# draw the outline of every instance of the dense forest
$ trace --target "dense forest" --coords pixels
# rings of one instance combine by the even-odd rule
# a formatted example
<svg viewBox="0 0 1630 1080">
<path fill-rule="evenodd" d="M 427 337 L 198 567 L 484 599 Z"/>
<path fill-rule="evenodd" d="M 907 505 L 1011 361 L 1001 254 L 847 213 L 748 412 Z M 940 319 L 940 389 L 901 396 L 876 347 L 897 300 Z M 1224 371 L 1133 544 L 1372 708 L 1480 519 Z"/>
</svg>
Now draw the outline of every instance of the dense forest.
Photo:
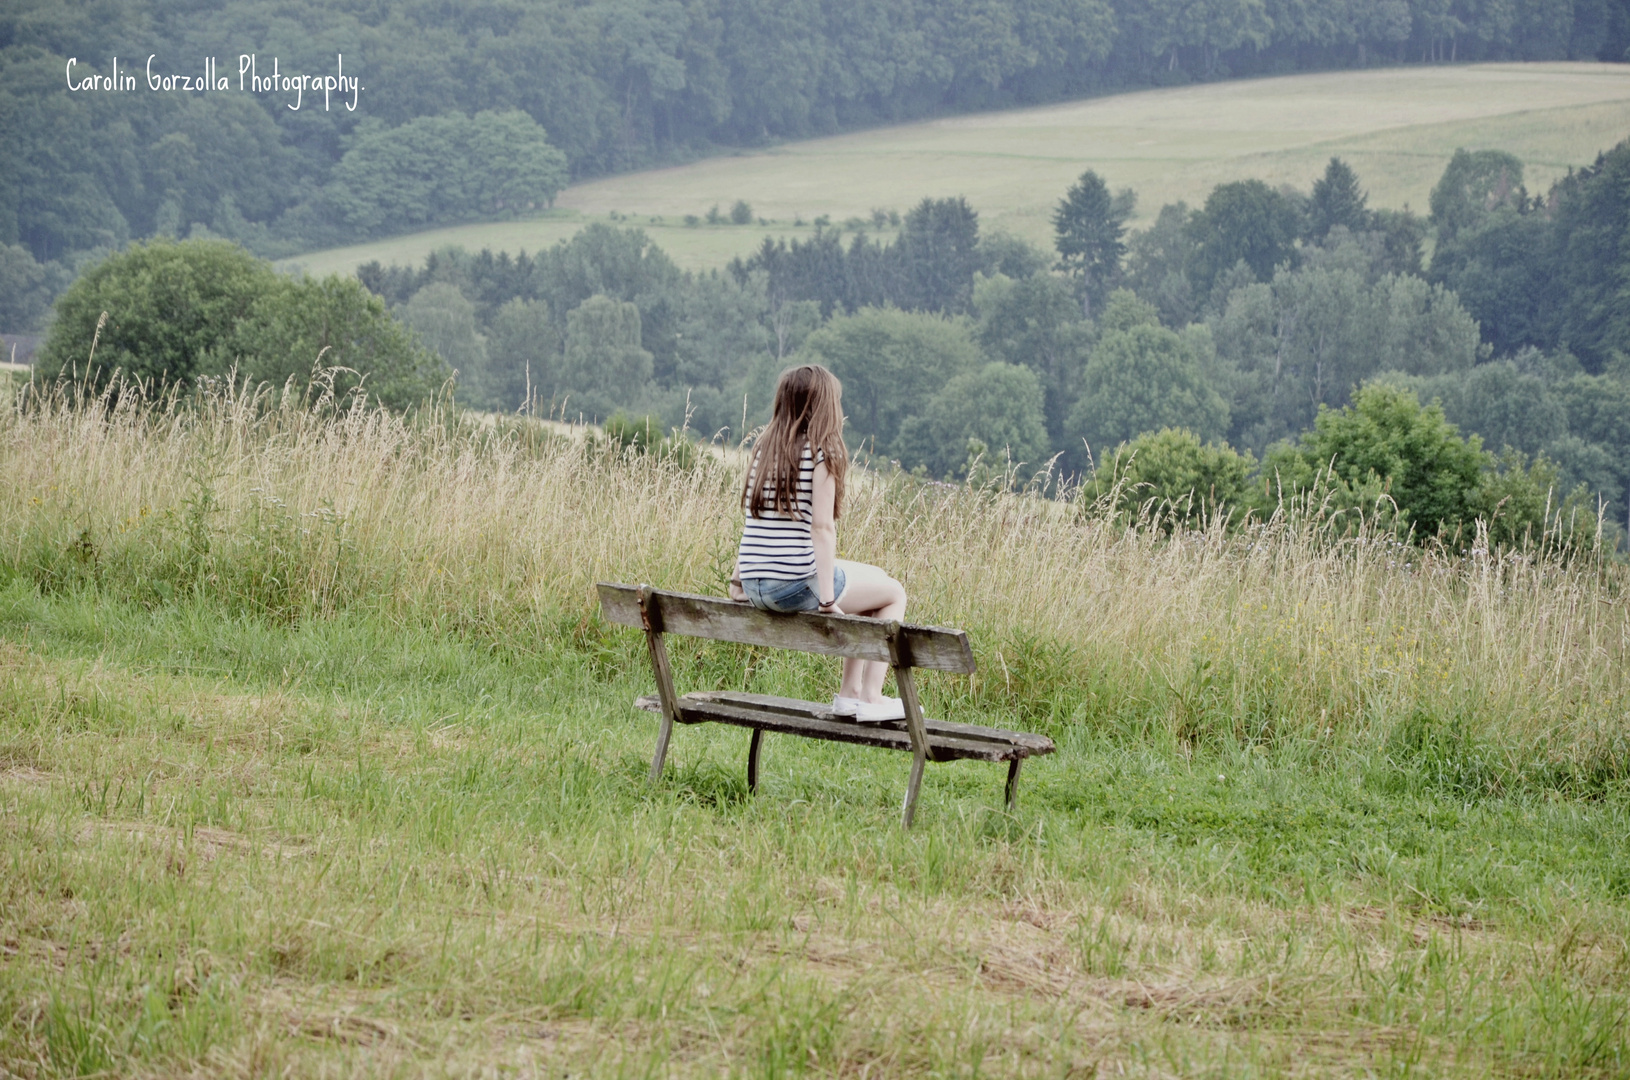
<svg viewBox="0 0 1630 1080">
<path fill-rule="evenodd" d="M 549 202 L 568 179 L 848 127 L 1152 85 L 1319 68 L 1502 58 L 1623 60 L 1630 43 L 1630 5 L 1624 0 L 1104 0 L 838 0 L 759 3 L 748 0 L 477 0 L 455 4 L 417 0 L 235 0 L 154 5 L 125 0 L 5 0 L 0 5 L 0 130 L 6 134 L 7 164 L 0 176 L 0 328 L 16 332 L 39 324 L 52 298 L 83 262 L 145 235 L 219 235 L 269 256 L 437 223 L 522 212 Z M 353 92 L 238 91 L 275 66 L 281 74 L 355 78 Z M 232 92 L 149 91 L 150 75 L 200 78 L 210 57 Z M 90 89 L 116 71 L 120 90 Z M 248 52 L 256 65 L 240 73 L 238 57 Z"/>
</svg>

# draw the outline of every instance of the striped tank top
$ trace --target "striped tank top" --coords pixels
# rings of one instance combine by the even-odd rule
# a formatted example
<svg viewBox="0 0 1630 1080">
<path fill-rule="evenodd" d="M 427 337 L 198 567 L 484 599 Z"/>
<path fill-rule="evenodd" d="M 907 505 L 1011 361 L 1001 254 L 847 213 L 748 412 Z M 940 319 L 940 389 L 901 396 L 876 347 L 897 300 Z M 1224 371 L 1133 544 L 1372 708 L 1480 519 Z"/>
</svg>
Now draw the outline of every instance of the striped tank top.
<svg viewBox="0 0 1630 1080">
<path fill-rule="evenodd" d="M 747 514 L 738 553 L 738 574 L 742 579 L 765 578 L 780 580 L 800 580 L 814 576 L 816 569 L 811 527 L 813 518 L 813 476 L 815 464 L 825 460 L 824 450 L 813 455 L 807 442 L 801 453 L 796 494 L 791 517 L 773 510 L 775 490 L 772 482 L 762 485 L 764 505 L 758 511 L 761 516 Z M 749 486 L 753 481 L 759 459 L 755 455 Z"/>
</svg>

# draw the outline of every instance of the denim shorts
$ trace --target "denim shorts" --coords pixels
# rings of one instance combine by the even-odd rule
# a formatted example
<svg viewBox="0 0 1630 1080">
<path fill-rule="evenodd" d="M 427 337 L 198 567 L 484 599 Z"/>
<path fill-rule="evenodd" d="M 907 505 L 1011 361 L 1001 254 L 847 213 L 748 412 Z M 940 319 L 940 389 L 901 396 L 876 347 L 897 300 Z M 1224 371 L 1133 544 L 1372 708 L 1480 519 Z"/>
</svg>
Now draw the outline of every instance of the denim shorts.
<svg viewBox="0 0 1630 1080">
<path fill-rule="evenodd" d="M 742 587 L 751 605 L 757 608 L 782 613 L 816 611 L 821 603 L 816 591 L 817 577 L 813 575 L 807 578 L 794 580 L 766 578 L 742 578 Z M 833 567 L 834 598 L 841 601 L 846 585 L 846 576 L 842 567 Z"/>
</svg>

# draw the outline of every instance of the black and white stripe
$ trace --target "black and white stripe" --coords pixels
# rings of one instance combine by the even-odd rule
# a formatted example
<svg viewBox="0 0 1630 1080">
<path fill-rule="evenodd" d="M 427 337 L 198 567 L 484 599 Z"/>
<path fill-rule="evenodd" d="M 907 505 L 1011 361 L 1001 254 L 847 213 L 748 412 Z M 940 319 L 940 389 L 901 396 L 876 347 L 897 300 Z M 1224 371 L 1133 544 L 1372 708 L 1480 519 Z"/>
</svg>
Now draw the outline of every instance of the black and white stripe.
<svg viewBox="0 0 1630 1080">
<path fill-rule="evenodd" d="M 824 452 L 813 455 L 807 442 L 800 457 L 796 496 L 791 517 L 774 510 L 775 487 L 772 481 L 762 485 L 763 501 L 757 517 L 747 514 L 738 554 L 738 573 L 741 578 L 766 578 L 780 580 L 799 580 L 813 576 L 816 572 L 811 526 L 813 518 L 813 475 L 816 462 L 825 460 Z M 756 455 L 748 484 L 756 477 L 758 460 Z"/>
</svg>

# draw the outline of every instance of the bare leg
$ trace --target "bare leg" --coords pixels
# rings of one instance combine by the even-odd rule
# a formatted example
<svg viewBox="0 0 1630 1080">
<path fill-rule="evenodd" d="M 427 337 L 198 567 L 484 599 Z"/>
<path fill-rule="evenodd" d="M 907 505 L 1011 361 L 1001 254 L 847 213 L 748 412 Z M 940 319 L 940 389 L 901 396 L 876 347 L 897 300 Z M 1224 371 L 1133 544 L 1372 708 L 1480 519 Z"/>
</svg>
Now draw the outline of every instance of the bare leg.
<svg viewBox="0 0 1630 1080">
<path fill-rule="evenodd" d="M 901 619 L 906 611 L 907 596 L 901 583 L 876 566 L 837 559 L 846 576 L 845 590 L 838 603 L 843 613 L 886 619 Z M 880 701 L 882 688 L 889 667 L 885 662 L 845 659 L 840 695 L 873 703 Z"/>
</svg>

